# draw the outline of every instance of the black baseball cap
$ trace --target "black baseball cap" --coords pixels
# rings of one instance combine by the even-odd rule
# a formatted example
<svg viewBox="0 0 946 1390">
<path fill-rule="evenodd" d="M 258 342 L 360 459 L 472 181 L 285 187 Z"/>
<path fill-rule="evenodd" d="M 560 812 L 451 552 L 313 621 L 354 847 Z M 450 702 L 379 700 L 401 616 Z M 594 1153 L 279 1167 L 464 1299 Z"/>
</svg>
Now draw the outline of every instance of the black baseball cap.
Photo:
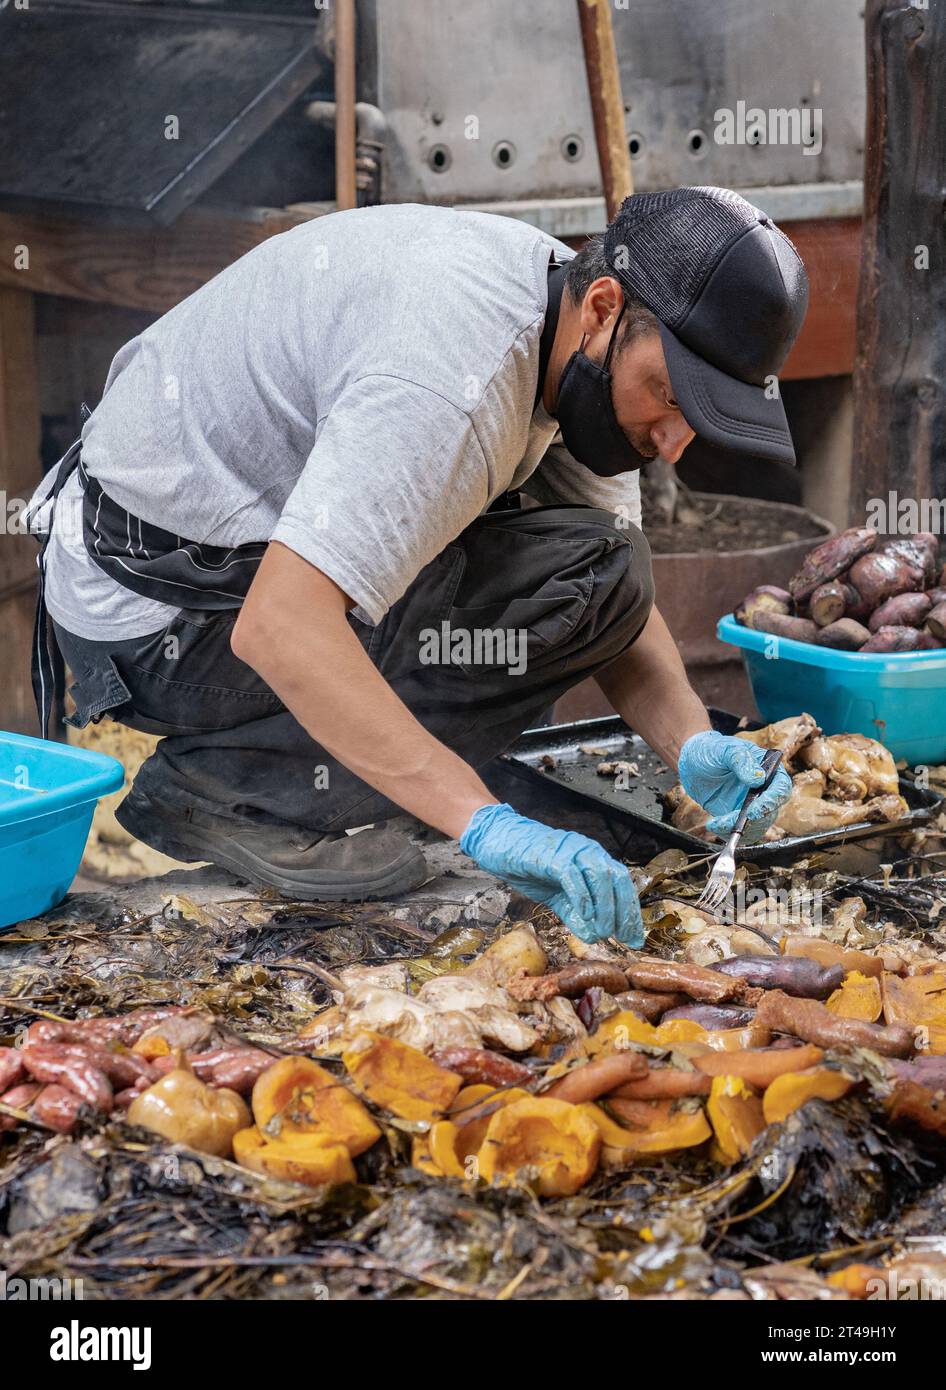
<svg viewBox="0 0 946 1390">
<path fill-rule="evenodd" d="M 672 388 L 684 418 L 697 435 L 722 448 L 775 461 L 795 462 L 795 454 L 776 378 L 801 327 L 808 304 L 808 281 L 803 263 L 788 237 L 762 212 L 732 190 L 714 187 L 684 187 L 661 192 L 633 194 L 626 199 L 605 233 L 604 252 L 610 268 L 626 292 L 644 304 L 657 318 Z"/>
</svg>

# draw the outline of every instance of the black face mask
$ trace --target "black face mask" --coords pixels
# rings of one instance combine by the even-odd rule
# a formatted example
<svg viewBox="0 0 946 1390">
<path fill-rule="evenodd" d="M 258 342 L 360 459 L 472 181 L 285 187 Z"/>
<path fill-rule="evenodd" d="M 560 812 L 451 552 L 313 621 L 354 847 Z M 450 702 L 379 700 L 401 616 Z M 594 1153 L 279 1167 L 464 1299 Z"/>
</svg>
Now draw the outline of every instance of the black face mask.
<svg viewBox="0 0 946 1390">
<path fill-rule="evenodd" d="M 586 337 L 564 367 L 559 384 L 556 414 L 565 446 L 576 460 L 597 475 L 612 476 L 641 468 L 651 461 L 632 446 L 618 423 L 612 401 L 612 380 L 609 368 L 618 329 L 624 310 L 623 305 L 610 338 L 604 361 L 600 366 L 583 352 Z"/>
</svg>

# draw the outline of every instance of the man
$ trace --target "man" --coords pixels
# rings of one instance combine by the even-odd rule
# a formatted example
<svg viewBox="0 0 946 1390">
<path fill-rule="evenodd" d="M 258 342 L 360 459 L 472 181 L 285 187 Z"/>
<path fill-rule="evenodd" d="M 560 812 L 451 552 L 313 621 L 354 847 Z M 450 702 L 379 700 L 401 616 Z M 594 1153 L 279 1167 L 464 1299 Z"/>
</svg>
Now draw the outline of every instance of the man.
<svg viewBox="0 0 946 1390">
<path fill-rule="evenodd" d="M 639 907 L 628 872 L 590 838 L 545 827 L 498 804 L 476 772 L 573 685 L 592 673 L 621 715 L 658 751 L 721 830 L 732 824 L 748 788 L 761 779 L 759 749 L 713 732 L 654 603 L 649 551 L 641 533 L 637 468 L 648 458 L 676 462 L 695 434 L 754 456 L 794 460 L 775 376 L 800 326 L 808 297 L 804 269 L 790 242 L 762 213 L 728 190 L 690 188 L 629 197 L 606 234 L 579 253 L 513 219 L 429 207 L 387 206 L 327 216 L 265 241 L 120 350 L 82 438 L 43 484 L 36 531 L 52 531 L 40 562 L 56 638 L 74 676 L 75 726 L 104 715 L 165 737 L 141 769 L 117 817 L 139 839 L 184 861 L 209 860 L 300 898 L 380 898 L 415 886 L 427 872 L 419 849 L 382 823 L 401 809 L 454 838 L 483 867 L 550 907 L 580 936 L 642 941 Z M 791 785 L 783 772 L 752 808 L 755 834 L 769 823 Z M 48 706 L 49 670 L 37 642 L 37 697 Z M 520 491 L 540 507 L 517 507 Z"/>
</svg>

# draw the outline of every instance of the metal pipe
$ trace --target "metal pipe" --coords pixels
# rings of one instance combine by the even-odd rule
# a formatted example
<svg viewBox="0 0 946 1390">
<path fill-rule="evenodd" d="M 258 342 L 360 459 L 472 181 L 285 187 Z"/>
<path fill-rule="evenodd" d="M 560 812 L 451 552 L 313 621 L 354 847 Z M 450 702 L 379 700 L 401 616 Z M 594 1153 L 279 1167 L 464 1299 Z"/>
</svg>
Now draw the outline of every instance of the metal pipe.
<svg viewBox="0 0 946 1390">
<path fill-rule="evenodd" d="M 608 221 L 612 220 L 624 198 L 633 192 L 633 179 L 624 119 L 624 108 L 610 10 L 610 0 L 577 0 L 579 17 L 596 140 Z"/>
<path fill-rule="evenodd" d="M 354 209 L 357 204 L 356 179 L 356 125 L 355 0 L 335 0 L 335 158 L 336 210 Z"/>
</svg>

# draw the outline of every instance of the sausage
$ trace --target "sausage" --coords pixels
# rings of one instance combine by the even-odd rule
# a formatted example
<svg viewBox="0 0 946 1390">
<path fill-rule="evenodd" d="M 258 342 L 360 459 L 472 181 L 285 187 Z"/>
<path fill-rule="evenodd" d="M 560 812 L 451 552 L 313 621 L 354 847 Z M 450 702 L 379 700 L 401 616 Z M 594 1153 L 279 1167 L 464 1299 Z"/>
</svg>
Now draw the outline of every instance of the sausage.
<svg viewBox="0 0 946 1390">
<path fill-rule="evenodd" d="M 640 957 L 629 962 L 627 968 L 628 978 L 634 988 L 662 992 L 678 992 L 698 1001 L 716 1004 L 746 997 L 747 986 L 743 981 L 697 965 L 669 962 L 658 958 Z"/>
<path fill-rule="evenodd" d="M 243 1095 L 249 1094 L 258 1077 L 276 1060 L 271 1054 L 247 1045 L 235 1045 L 213 1049 L 187 1058 L 199 1079 L 215 1087 L 232 1089 Z"/>
<path fill-rule="evenodd" d="M 765 990 L 775 988 L 795 997 L 825 999 L 842 985 L 845 973 L 840 964 L 823 966 L 804 956 L 733 956 L 708 968 L 732 977 L 743 979 L 751 986 Z"/>
<path fill-rule="evenodd" d="M 42 1088 L 38 1083 L 21 1083 L 8 1090 L 0 1096 L 0 1100 L 3 1104 L 19 1110 L 26 1111 Z M 0 1133 L 14 1129 L 19 1121 L 13 1116 L 0 1114 Z"/>
<path fill-rule="evenodd" d="M 627 978 L 621 966 L 609 961 L 586 959 L 571 963 L 559 970 L 543 976 L 521 976 L 509 981 L 506 988 L 515 999 L 546 1001 L 558 995 L 568 998 L 577 998 L 592 988 L 599 988 L 612 995 L 627 988 Z"/>
<path fill-rule="evenodd" d="M 31 1043 L 25 1044 L 21 1050 L 24 1066 L 34 1079 L 45 1083 L 64 1086 L 73 1092 L 94 1110 L 106 1113 L 111 1111 L 114 1099 L 112 1087 L 105 1073 L 86 1058 L 67 1054 L 62 1045 L 51 1043 Z"/>
<path fill-rule="evenodd" d="M 642 1054 L 632 1050 L 622 1050 L 595 1059 L 577 1067 L 556 1081 L 544 1092 L 542 1096 L 578 1104 L 595 1100 L 625 1082 L 641 1078 L 648 1073 L 648 1062 Z"/>
<path fill-rule="evenodd" d="M 25 1073 L 20 1050 L 12 1047 L 0 1047 L 0 1095 L 23 1080 Z"/>
<path fill-rule="evenodd" d="M 711 1089 L 711 1077 L 701 1071 L 681 1069 L 670 1066 L 651 1068 L 646 1076 L 622 1084 L 607 1094 L 606 1099 L 610 1105 L 612 1099 L 644 1101 L 708 1095 Z"/>
<path fill-rule="evenodd" d="M 703 1004 L 689 1004 L 672 1009 L 663 1015 L 663 1022 L 684 1019 L 693 1021 L 708 1030 L 715 1030 L 745 1027 L 754 1020 L 754 1009 L 729 1006 L 718 1006 Z"/>
<path fill-rule="evenodd" d="M 56 1084 L 44 1085 L 30 1108 L 30 1115 L 58 1133 L 69 1133 L 74 1129 L 79 1117 L 83 1102 L 77 1094 L 63 1086 Z"/>
<path fill-rule="evenodd" d="M 882 1025 L 837 1016 L 823 1004 L 814 1000 L 793 998 L 781 990 L 773 989 L 764 993 L 756 1011 L 756 1024 L 777 1031 L 793 1034 L 805 1041 L 825 1048 L 838 1047 L 842 1048 L 863 1047 L 887 1056 L 906 1057 L 914 1053 L 914 1033 L 909 1027 L 898 1025 Z"/>
<path fill-rule="evenodd" d="M 135 1086 L 142 1082 L 147 1086 L 157 1079 L 157 1074 L 151 1065 L 141 1057 L 131 1052 L 115 1052 L 101 1045 L 86 1043 L 82 1044 L 62 1044 L 56 1049 L 61 1055 L 89 1063 L 104 1072 L 112 1084 L 120 1089 Z"/>
<path fill-rule="evenodd" d="M 444 1069 L 457 1073 L 467 1081 L 501 1088 L 505 1086 L 523 1086 L 531 1083 L 536 1075 L 528 1066 L 488 1049 L 469 1047 L 454 1047 L 434 1052 L 431 1059 Z"/>
<path fill-rule="evenodd" d="M 613 997 L 621 1009 L 631 1012 L 646 1021 L 655 1023 L 670 1010 L 674 1010 L 686 1002 L 688 996 L 678 993 L 659 993 L 643 990 L 624 990 Z"/>
<path fill-rule="evenodd" d="M 192 1006 L 171 1005 L 158 1008 L 142 1008 L 121 1016 L 67 1021 L 44 1019 L 36 1020 L 27 1031 L 26 1041 L 106 1045 L 110 1043 L 120 1043 L 129 1047 L 145 1031 L 172 1016 L 194 1012 Z"/>
</svg>

